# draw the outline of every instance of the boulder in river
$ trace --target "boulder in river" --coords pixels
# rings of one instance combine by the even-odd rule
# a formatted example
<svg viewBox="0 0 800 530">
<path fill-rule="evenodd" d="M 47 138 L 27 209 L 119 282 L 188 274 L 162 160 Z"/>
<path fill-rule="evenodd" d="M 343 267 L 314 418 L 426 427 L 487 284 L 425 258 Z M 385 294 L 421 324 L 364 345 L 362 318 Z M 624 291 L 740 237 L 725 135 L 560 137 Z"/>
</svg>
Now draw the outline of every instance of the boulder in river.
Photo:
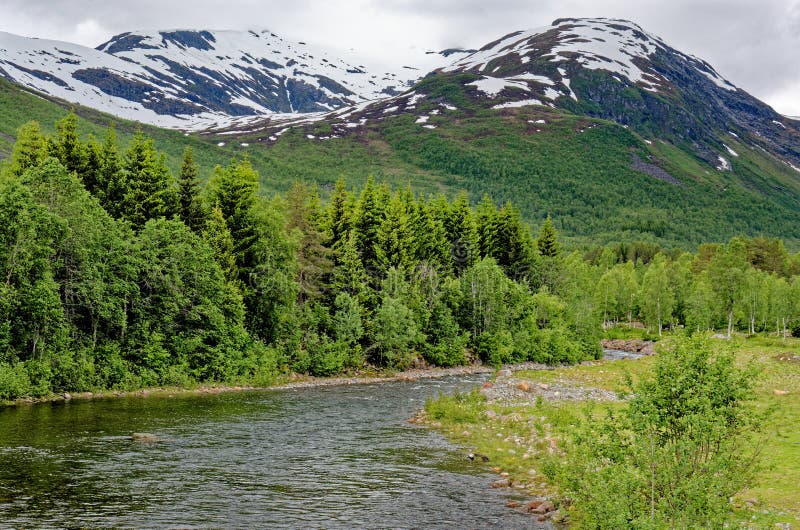
<svg viewBox="0 0 800 530">
<path fill-rule="evenodd" d="M 160 438 L 154 434 L 148 433 L 141 433 L 137 432 L 132 434 L 131 439 L 134 441 L 142 443 L 150 443 L 159 442 Z"/>
</svg>

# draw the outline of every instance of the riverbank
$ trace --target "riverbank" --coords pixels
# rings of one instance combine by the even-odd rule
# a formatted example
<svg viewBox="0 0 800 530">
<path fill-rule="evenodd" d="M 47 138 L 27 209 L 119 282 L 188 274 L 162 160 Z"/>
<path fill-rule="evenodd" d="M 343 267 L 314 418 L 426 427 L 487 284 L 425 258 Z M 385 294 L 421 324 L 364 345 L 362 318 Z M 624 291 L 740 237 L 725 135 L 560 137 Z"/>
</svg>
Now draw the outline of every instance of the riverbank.
<svg viewBox="0 0 800 530">
<path fill-rule="evenodd" d="M 518 371 L 511 374 L 498 374 L 497 378 L 471 393 L 442 397 L 427 403 L 425 413 L 419 420 L 444 433 L 450 440 L 488 458 L 487 464 L 499 475 L 500 487 L 516 488 L 537 500 L 546 499 L 552 501 L 556 520 L 569 515 L 574 508 L 569 500 L 561 497 L 558 484 L 544 476 L 543 468 L 556 462 L 569 461 L 563 440 L 591 405 L 599 415 L 606 408 L 618 409 L 627 405 L 617 395 L 631 391 L 631 385 L 650 372 L 655 357 L 643 356 L 637 359 L 624 359 L 597 362 L 545 371 Z M 800 493 L 796 486 L 800 481 L 800 358 L 800 340 L 757 337 L 749 339 L 738 338 L 732 343 L 737 353 L 737 362 L 743 365 L 753 361 L 762 371 L 756 388 L 758 409 L 772 407 L 776 412 L 770 423 L 760 426 L 764 437 L 763 466 L 753 487 L 735 497 L 734 504 L 741 519 L 754 527 L 800 528 Z M 526 509 L 524 504 L 514 509 Z"/>
<path fill-rule="evenodd" d="M 28 405 L 32 404 L 81 400 L 120 398 L 172 397 L 180 395 L 198 395 L 237 392 L 275 390 L 286 390 L 332 386 L 362 385 L 447 377 L 452 376 L 495 373 L 496 368 L 487 365 L 473 364 L 473 365 L 445 368 L 411 369 L 399 372 L 384 373 L 377 371 L 330 377 L 317 377 L 295 374 L 278 378 L 274 384 L 266 386 L 232 385 L 200 385 L 193 387 L 154 387 L 129 391 L 111 390 L 92 392 L 67 393 L 35 398 L 22 398 L 12 401 L 0 403 L 0 406 Z M 538 370 L 551 370 L 557 367 L 533 363 L 522 363 L 504 367 L 504 369 L 513 371 Z"/>
</svg>

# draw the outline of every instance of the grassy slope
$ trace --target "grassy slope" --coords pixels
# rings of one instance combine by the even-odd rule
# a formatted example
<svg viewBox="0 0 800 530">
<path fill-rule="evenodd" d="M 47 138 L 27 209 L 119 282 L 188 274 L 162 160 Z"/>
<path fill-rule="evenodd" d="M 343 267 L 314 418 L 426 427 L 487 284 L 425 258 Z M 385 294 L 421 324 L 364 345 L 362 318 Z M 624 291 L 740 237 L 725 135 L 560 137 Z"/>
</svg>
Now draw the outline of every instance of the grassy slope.
<svg viewBox="0 0 800 530">
<path fill-rule="evenodd" d="M 800 246 L 800 179 L 792 171 L 765 154 L 730 140 L 741 156 L 733 161 L 736 173 L 722 173 L 704 165 L 677 147 L 659 142 L 648 145 L 639 136 L 613 123 L 585 118 L 538 106 L 503 111 L 483 110 L 463 94 L 461 85 L 436 86 L 434 81 L 424 81 L 422 86 L 432 97 L 444 95 L 461 110 L 443 112 L 428 121 L 438 128 L 429 130 L 416 123 L 414 114 L 369 120 L 368 125 L 343 138 L 327 140 L 307 139 L 306 134 L 329 126 L 321 124 L 287 132 L 274 144 L 259 142 L 265 133 L 238 136 L 185 136 L 179 132 L 144 126 L 144 130 L 155 138 L 158 147 L 167 152 L 170 166 L 177 170 L 184 145 L 192 145 L 205 178 L 216 164 L 225 164 L 231 157 L 247 155 L 261 174 L 264 192 L 285 191 L 295 179 L 323 184 L 323 194 L 340 175 L 356 189 L 369 174 L 397 186 L 409 184 L 418 192 L 452 194 L 466 188 L 475 202 L 487 192 L 498 202 L 512 200 L 535 226 L 549 213 L 554 217 L 563 233 L 574 243 L 589 245 L 614 241 L 642 240 L 689 248 L 706 241 L 723 241 L 736 234 L 780 236 L 792 250 Z M 16 129 L 28 119 L 37 119 L 47 129 L 66 112 L 65 107 L 0 80 L 0 155 L 9 152 Z M 124 142 L 137 126 L 88 109 L 78 108 L 82 132 L 102 136 L 105 125 L 113 119 Z M 631 169 L 631 155 L 652 156 L 685 185 L 680 188 Z M 436 106 L 423 101 L 415 112 L 422 115 Z M 545 125 L 530 122 L 545 119 Z"/>
<path fill-rule="evenodd" d="M 781 353 L 800 351 L 800 339 L 779 340 L 758 337 L 749 339 L 736 339 L 737 360 L 742 364 L 754 359 L 762 368 L 762 377 L 757 386 L 757 407 L 774 407 L 775 412 L 771 423 L 763 427 L 765 442 L 763 449 L 764 466 L 754 487 L 738 496 L 737 504 L 743 509 L 746 499 L 757 499 L 756 510 L 742 510 L 742 515 L 759 527 L 771 526 L 776 522 L 800 523 L 800 436 L 800 364 L 778 360 Z M 427 409 L 434 424 L 455 440 L 488 455 L 493 465 L 510 473 L 516 482 L 528 483 L 530 493 L 554 493 L 557 488 L 543 480 L 536 470 L 549 453 L 550 439 L 557 440 L 584 412 L 586 404 L 573 402 L 550 403 L 544 402 L 528 407 L 489 405 L 475 399 L 463 397 L 459 399 L 445 398 L 428 404 Z M 638 360 L 605 362 L 590 366 L 576 366 L 547 371 L 517 372 L 515 376 L 535 384 L 549 384 L 566 381 L 613 391 L 629 390 L 625 381 L 629 375 L 634 382 L 648 371 L 654 362 L 652 357 Z M 490 409 L 495 413 L 490 420 L 484 412 Z M 786 395 L 777 395 L 774 390 L 787 391 Z"/>
</svg>

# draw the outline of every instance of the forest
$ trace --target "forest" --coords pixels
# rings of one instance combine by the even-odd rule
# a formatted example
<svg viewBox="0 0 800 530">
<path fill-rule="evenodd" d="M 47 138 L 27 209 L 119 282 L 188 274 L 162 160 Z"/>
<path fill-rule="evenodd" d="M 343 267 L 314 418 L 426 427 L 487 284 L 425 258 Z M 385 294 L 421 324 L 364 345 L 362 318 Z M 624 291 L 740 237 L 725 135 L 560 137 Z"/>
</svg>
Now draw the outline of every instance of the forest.
<svg viewBox="0 0 800 530">
<path fill-rule="evenodd" d="M 177 176 L 172 173 L 152 140 L 139 131 L 126 146 L 119 146 L 112 126 L 103 138 L 79 136 L 75 114 L 69 114 L 47 136 L 35 121 L 21 127 L 12 155 L 0 168 L 0 400 L 76 391 L 193 385 L 202 382 L 237 382 L 265 386 L 288 372 L 323 376 L 369 369 L 395 370 L 415 366 L 454 366 L 479 361 L 493 365 L 528 361 L 562 365 L 600 357 L 602 331 L 620 322 L 644 326 L 653 337 L 676 327 L 692 332 L 800 334 L 800 255 L 790 255 L 779 240 L 766 237 L 735 237 L 726 243 L 701 244 L 693 254 L 648 243 L 624 242 L 591 248 L 565 248 L 550 218 L 533 230 L 512 202 L 498 205 L 489 197 L 418 195 L 409 187 L 394 188 L 370 178 L 356 191 L 339 179 L 324 205 L 316 188 L 297 182 L 286 193 L 267 196 L 258 186 L 262 178 L 245 157 L 215 167 L 205 183 L 189 148 Z"/>
</svg>

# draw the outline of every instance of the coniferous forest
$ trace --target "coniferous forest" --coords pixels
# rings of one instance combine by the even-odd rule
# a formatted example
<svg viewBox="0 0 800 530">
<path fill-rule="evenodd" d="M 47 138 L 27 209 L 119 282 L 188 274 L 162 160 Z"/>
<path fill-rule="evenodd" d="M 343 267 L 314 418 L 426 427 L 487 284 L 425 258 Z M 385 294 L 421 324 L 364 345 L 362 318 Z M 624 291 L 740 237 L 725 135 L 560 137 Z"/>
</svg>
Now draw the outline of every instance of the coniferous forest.
<svg viewBox="0 0 800 530">
<path fill-rule="evenodd" d="M 635 241 L 594 248 L 564 248 L 549 217 L 540 227 L 529 227 L 513 204 L 495 204 L 491 197 L 423 196 L 368 179 L 359 190 L 347 188 L 341 179 L 323 205 L 317 189 L 297 182 L 285 195 L 266 196 L 259 189 L 260 176 L 244 158 L 222 162 L 205 183 L 188 148 L 178 175 L 172 173 L 152 140 L 140 132 L 125 147 L 118 144 L 112 126 L 104 138 L 80 137 L 73 114 L 58 122 L 55 135 L 44 135 L 36 121 L 22 127 L 11 158 L 2 165 L 0 184 L 0 400 L 62 392 L 219 382 L 268 384 L 282 373 L 329 375 L 375 368 L 395 370 L 416 366 L 456 366 L 478 361 L 495 365 L 526 361 L 560 364 L 599 358 L 601 330 L 616 322 L 642 323 L 653 336 L 678 326 L 692 332 L 800 334 L 800 255 L 790 255 L 779 240 L 758 237 L 703 244 L 693 254 Z"/>
</svg>

